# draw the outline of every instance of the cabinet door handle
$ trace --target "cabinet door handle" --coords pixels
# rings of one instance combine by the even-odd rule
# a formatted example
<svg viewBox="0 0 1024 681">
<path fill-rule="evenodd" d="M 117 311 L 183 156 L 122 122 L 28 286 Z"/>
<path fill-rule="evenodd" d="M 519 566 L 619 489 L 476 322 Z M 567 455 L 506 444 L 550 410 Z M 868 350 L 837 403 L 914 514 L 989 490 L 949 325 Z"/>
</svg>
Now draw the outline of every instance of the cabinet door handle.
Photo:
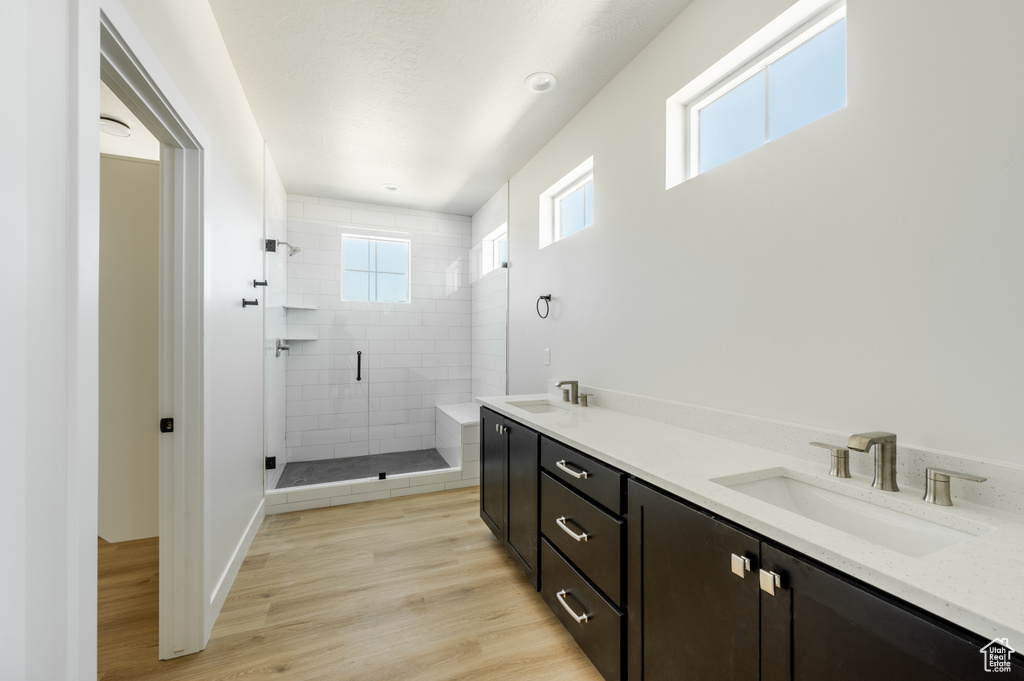
<svg viewBox="0 0 1024 681">
<path fill-rule="evenodd" d="M 590 620 L 587 614 L 577 615 L 563 597 L 567 594 L 567 590 L 562 590 L 556 593 L 556 598 L 563 607 L 577 623 L 586 623 Z"/>
<path fill-rule="evenodd" d="M 760 581 L 760 586 L 761 590 L 773 596 L 775 595 L 775 588 L 781 588 L 781 579 L 780 575 L 774 572 L 762 569 L 759 571 Z"/>
<path fill-rule="evenodd" d="M 578 542 L 581 541 L 585 542 L 588 541 L 588 536 L 586 532 L 578 534 L 569 529 L 565 523 L 567 517 L 563 516 L 556 519 L 556 525 L 571 537 Z"/>
<path fill-rule="evenodd" d="M 731 554 L 731 571 L 741 578 L 745 578 L 745 573 L 751 571 L 751 563 L 749 558 L 740 556 L 736 554 Z"/>
<path fill-rule="evenodd" d="M 555 462 L 557 467 L 568 474 L 577 479 L 584 479 L 588 478 L 588 474 L 585 470 L 581 469 L 579 471 L 575 471 L 569 468 L 565 460 Z"/>
</svg>

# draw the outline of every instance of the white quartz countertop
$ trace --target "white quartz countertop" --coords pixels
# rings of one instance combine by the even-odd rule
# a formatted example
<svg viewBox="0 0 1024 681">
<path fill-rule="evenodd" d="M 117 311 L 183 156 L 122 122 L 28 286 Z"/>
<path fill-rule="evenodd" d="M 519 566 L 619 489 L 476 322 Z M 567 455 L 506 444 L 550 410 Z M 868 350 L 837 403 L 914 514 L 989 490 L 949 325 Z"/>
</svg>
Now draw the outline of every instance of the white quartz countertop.
<svg viewBox="0 0 1024 681">
<path fill-rule="evenodd" d="M 595 406 L 583 408 L 563 403 L 566 411 L 532 413 L 508 403 L 532 400 L 551 400 L 553 396 L 541 394 L 477 398 L 479 403 L 668 492 L 952 622 L 986 639 L 1005 638 L 1019 650 L 1024 644 L 1024 519 L 1008 512 L 954 500 L 954 507 L 939 507 L 922 501 L 922 490 L 901 485 L 899 493 L 873 490 L 870 478 L 856 475 L 849 479 L 829 478 L 827 456 L 819 463 Z M 724 486 L 713 480 L 762 471 L 764 478 L 779 473 L 778 468 L 813 477 L 824 486 L 948 526 L 967 529 L 987 525 L 993 529 L 961 543 L 918 557 L 911 557 L 798 515 Z"/>
</svg>

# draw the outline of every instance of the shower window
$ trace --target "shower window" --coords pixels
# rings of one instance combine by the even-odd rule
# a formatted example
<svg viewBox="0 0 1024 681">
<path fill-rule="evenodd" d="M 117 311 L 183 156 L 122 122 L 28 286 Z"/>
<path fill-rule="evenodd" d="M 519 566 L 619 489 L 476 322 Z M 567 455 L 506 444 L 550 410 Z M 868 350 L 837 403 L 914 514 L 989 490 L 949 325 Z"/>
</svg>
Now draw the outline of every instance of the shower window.
<svg viewBox="0 0 1024 681">
<path fill-rule="evenodd" d="M 411 255 L 410 242 L 405 240 L 353 237 L 345 236 L 342 245 L 342 274 L 341 297 L 343 301 L 358 302 L 373 302 L 410 303 L 410 261 Z"/>
</svg>

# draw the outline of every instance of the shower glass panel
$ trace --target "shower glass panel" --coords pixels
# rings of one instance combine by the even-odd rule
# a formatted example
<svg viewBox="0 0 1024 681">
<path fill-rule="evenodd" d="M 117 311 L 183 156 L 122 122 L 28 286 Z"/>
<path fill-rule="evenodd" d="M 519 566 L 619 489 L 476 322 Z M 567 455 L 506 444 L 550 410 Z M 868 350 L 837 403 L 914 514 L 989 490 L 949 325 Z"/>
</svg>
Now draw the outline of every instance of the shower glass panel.
<svg viewBox="0 0 1024 681">
<path fill-rule="evenodd" d="M 274 489 L 329 482 L 432 471 L 450 467 L 435 449 L 436 406 L 471 401 L 472 299 L 468 270 L 471 230 L 470 219 L 378 207 L 351 210 L 352 224 L 294 217 L 288 220 L 287 240 L 302 249 L 287 259 L 287 335 L 294 338 L 287 359 L 286 469 Z M 386 229 L 359 221 L 393 222 L 395 227 Z"/>
</svg>

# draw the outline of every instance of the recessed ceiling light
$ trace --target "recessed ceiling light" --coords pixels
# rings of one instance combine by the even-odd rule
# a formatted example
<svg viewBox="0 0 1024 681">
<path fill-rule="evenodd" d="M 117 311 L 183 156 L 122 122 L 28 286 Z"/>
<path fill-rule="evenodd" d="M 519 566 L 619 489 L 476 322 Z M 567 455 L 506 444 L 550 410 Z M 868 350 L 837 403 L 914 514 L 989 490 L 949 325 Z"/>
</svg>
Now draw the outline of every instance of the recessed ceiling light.
<svg viewBox="0 0 1024 681">
<path fill-rule="evenodd" d="M 544 93 L 554 89 L 557 84 L 557 79 L 553 74 L 545 72 L 538 72 L 532 74 L 525 79 L 525 87 L 530 91 L 536 93 Z"/>
<path fill-rule="evenodd" d="M 390 184 L 385 184 L 384 183 L 383 188 L 388 191 L 397 191 L 400 189 L 400 185 L 394 184 L 388 183 Z"/>
<path fill-rule="evenodd" d="M 106 116 L 100 116 L 100 130 L 108 134 L 119 137 L 128 137 L 132 134 L 130 127 L 122 121 L 112 117 Z"/>
</svg>

